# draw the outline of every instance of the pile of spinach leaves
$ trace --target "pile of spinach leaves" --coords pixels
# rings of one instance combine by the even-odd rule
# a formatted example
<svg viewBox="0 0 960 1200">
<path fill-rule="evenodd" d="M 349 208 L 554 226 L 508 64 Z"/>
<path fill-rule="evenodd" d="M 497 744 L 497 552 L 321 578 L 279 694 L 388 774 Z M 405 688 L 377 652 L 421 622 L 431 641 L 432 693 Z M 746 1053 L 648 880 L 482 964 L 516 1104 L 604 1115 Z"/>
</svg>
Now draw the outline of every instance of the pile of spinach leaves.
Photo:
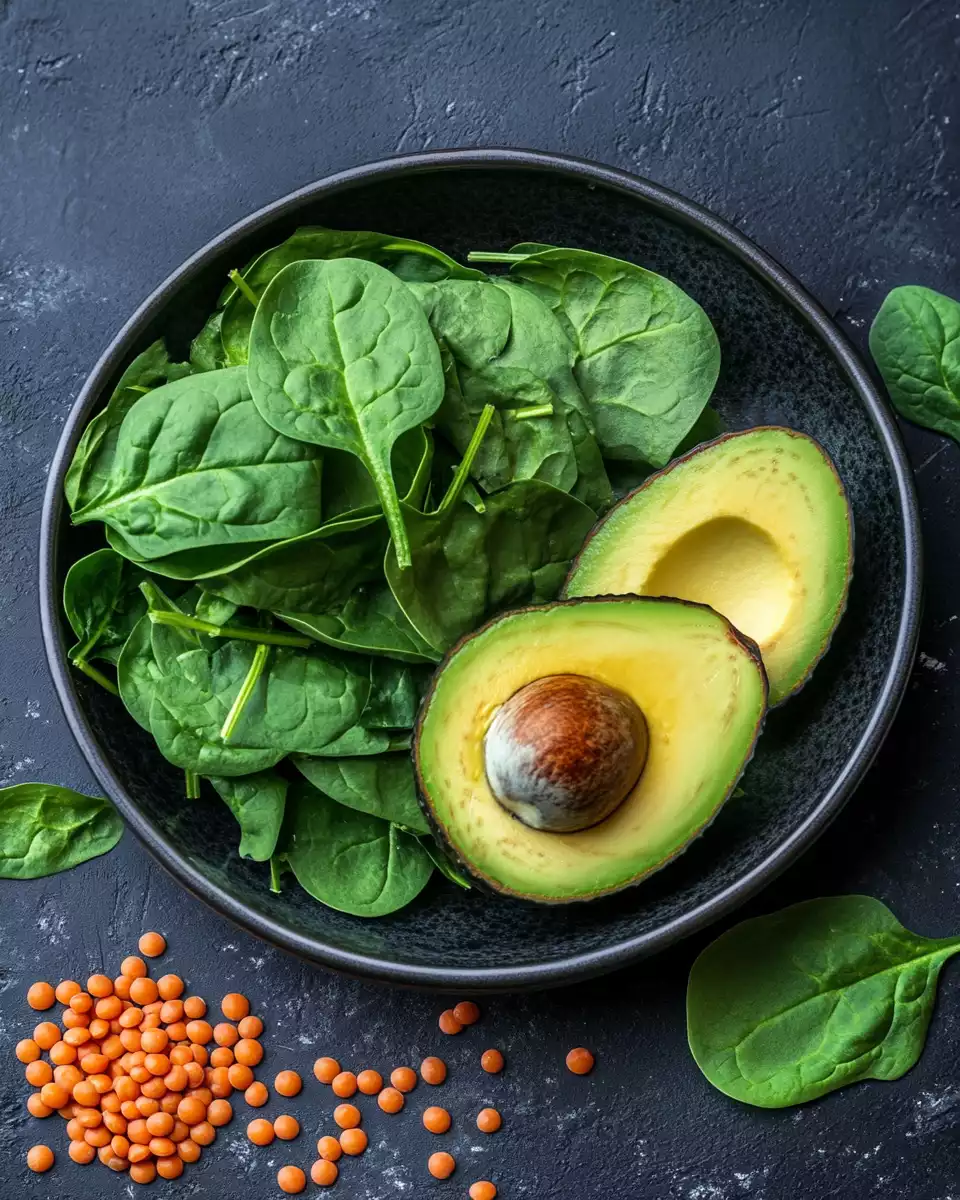
<svg viewBox="0 0 960 1200">
<path fill-rule="evenodd" d="M 377 233 L 305 228 L 234 273 L 183 362 L 172 362 L 162 341 L 152 344 L 128 366 L 110 399 L 85 430 L 65 482 L 74 523 L 102 525 L 107 545 L 73 564 L 65 580 L 64 609 L 77 638 L 69 654 L 76 668 L 116 694 L 170 762 L 184 770 L 186 796 L 197 798 L 206 779 L 240 824 L 240 855 L 270 863 L 274 889 L 289 871 L 312 896 L 330 907 L 369 918 L 397 910 L 416 898 L 435 868 L 462 884 L 434 843 L 418 802 L 409 745 L 418 707 L 436 664 L 456 641 L 499 610 L 553 599 L 586 535 L 614 497 L 694 441 L 718 431 L 708 403 L 720 365 L 717 338 L 703 310 L 673 283 L 638 266 L 586 251 L 529 244 L 471 258 L 510 265 L 508 274 L 489 276 L 421 242 Z"/>
</svg>

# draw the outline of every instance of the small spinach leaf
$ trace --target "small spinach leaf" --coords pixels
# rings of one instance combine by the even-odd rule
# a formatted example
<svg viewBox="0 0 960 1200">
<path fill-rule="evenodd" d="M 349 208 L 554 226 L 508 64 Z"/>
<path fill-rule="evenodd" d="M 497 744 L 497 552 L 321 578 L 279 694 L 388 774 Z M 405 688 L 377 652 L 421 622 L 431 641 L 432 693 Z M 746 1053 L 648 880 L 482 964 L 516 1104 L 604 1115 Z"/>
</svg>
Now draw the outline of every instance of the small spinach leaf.
<svg viewBox="0 0 960 1200">
<path fill-rule="evenodd" d="M 24 783 L 0 789 L 0 877 L 12 879 L 29 879 L 47 876 L 63 871 L 110 851 L 118 843 L 123 831 L 122 820 L 111 803 L 105 799 L 87 796 L 65 787 L 41 783 Z"/>
<path fill-rule="evenodd" d="M 911 1068 L 921 1053 L 935 1001 L 937 980 L 943 963 L 960 949 L 960 938 L 931 939 L 908 932 L 885 905 L 868 896 L 826 897 L 793 905 L 777 913 L 742 922 L 716 939 L 697 959 L 691 971 L 687 995 L 688 1038 L 695 1060 L 710 1082 L 724 1093 L 746 1103 L 772 1108 L 802 1103 L 864 1078 L 897 1079 Z"/>
<path fill-rule="evenodd" d="M 391 466 L 391 449 L 400 435 L 432 417 L 443 397 L 443 377 L 438 348 L 423 313 L 409 289 L 393 275 L 375 264 L 353 259 L 295 262 L 276 275 L 258 304 L 251 333 L 249 373 L 250 388 L 259 411 L 269 425 L 292 438 L 350 452 L 360 460 L 372 478 L 402 566 L 410 557 Z"/>
<path fill-rule="evenodd" d="M 409 755 L 392 753 L 368 758 L 359 757 L 343 759 L 293 756 L 292 761 L 299 771 L 315 786 L 338 803 L 389 820 L 419 834 L 429 833 L 429 828 L 418 801 L 412 761 Z"/>
<path fill-rule="evenodd" d="M 210 782 L 236 818 L 241 828 L 239 855 L 257 861 L 268 861 L 274 853 L 280 833 L 285 809 L 288 781 L 276 771 L 264 771 L 236 778 L 211 777 Z"/>
<path fill-rule="evenodd" d="M 870 350 L 880 370 L 894 406 L 902 417 L 926 428 L 945 433 L 960 442 L 960 302 L 925 287 L 904 286 L 893 289 L 885 299 L 871 327 L 869 338 Z"/>
<path fill-rule="evenodd" d="M 221 335 L 222 312 L 215 312 L 208 319 L 199 333 L 191 343 L 189 362 L 197 372 L 204 372 L 217 370 L 229 365 L 224 351 Z"/>
<path fill-rule="evenodd" d="M 101 549 L 75 562 L 68 571 L 64 583 L 63 604 L 65 613 L 78 640 L 68 653 L 74 663 L 100 657 L 115 662 L 121 648 L 147 607 L 139 588 L 142 573 L 111 549 Z"/>
<path fill-rule="evenodd" d="M 406 906 L 421 892 L 433 872 L 433 865 L 416 837 L 390 822 L 335 802 L 304 780 L 290 787 L 288 802 L 293 812 L 286 830 L 285 859 L 301 886 L 311 895 L 333 909 L 365 917 L 383 916 Z"/>
</svg>

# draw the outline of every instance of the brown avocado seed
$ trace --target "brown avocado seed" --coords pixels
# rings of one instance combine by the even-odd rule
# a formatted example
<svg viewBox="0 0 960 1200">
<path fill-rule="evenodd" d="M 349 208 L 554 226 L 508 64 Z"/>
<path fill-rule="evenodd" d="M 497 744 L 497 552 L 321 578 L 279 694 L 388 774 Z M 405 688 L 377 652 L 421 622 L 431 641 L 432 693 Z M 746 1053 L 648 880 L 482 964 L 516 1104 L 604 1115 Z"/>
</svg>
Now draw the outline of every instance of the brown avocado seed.
<svg viewBox="0 0 960 1200">
<path fill-rule="evenodd" d="M 648 752 L 648 730 L 642 712 L 628 695 L 606 684 L 579 674 L 545 676 L 521 688 L 500 707 L 489 727 L 484 740 L 486 778 L 499 804 L 533 829 L 554 832 L 570 832 L 584 829 L 605 820 L 623 801 L 640 778 Z"/>
</svg>

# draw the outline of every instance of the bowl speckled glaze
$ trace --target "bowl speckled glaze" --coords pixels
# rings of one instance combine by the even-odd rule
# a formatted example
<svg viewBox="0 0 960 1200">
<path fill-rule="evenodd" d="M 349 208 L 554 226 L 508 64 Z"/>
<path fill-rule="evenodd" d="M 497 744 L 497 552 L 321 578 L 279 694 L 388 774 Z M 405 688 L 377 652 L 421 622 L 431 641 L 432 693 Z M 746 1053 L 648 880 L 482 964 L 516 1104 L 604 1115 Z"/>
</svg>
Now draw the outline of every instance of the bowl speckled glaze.
<svg viewBox="0 0 960 1200">
<path fill-rule="evenodd" d="M 75 403 L 50 472 L 43 513 L 40 590 L 45 649 L 68 721 L 97 778 L 156 857 L 189 889 L 245 928 L 309 960 L 351 973 L 400 983 L 476 989 L 548 986 L 608 971 L 664 947 L 735 908 L 787 866 L 818 836 L 848 798 L 878 749 L 898 706 L 914 657 L 920 604 L 920 534 L 912 479 L 895 426 L 865 368 L 831 321 L 792 278 L 742 235 L 695 205 L 644 180 L 595 164 L 525 151 L 475 150 L 421 154 L 357 168 L 301 189 L 233 226 L 186 262 L 142 304 L 98 362 Z M 131 357 L 161 334 L 179 358 L 213 306 L 228 271 L 310 223 L 382 230 L 428 241 L 455 255 L 529 239 L 592 248 L 642 264 L 673 279 L 704 306 L 719 335 L 724 359 L 714 401 L 729 428 L 781 423 L 809 433 L 827 447 L 849 491 L 856 528 L 856 564 L 849 606 L 828 653 L 803 691 L 770 716 L 738 798 L 729 801 L 709 830 L 677 861 L 635 889 L 588 904 L 551 908 L 464 892 L 437 876 L 414 904 L 392 917 L 369 921 L 334 912 L 311 900 L 292 880 L 279 897 L 269 893 L 267 867 L 237 857 L 238 828 L 225 806 L 211 795 L 196 803 L 184 799 L 182 774 L 168 764 L 116 699 L 68 668 L 60 596 L 65 569 L 97 543 L 87 529 L 72 529 L 63 499 L 63 477 L 80 434 Z"/>
</svg>

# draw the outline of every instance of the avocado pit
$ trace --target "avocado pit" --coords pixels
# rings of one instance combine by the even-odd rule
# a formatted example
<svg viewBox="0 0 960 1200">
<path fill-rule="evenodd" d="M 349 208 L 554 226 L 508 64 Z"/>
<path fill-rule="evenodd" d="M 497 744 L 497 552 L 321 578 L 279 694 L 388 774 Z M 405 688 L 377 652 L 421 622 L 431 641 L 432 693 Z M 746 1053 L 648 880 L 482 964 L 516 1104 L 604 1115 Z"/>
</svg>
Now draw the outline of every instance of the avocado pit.
<svg viewBox="0 0 960 1200">
<path fill-rule="evenodd" d="M 627 694 L 597 680 L 578 674 L 548 675 L 522 687 L 499 708 L 484 738 L 484 757 L 487 780 L 498 803 L 530 828 L 551 832 L 572 832 L 594 826 L 609 816 L 634 788 L 645 766 L 648 748 L 648 731 L 642 711 Z"/>
</svg>

